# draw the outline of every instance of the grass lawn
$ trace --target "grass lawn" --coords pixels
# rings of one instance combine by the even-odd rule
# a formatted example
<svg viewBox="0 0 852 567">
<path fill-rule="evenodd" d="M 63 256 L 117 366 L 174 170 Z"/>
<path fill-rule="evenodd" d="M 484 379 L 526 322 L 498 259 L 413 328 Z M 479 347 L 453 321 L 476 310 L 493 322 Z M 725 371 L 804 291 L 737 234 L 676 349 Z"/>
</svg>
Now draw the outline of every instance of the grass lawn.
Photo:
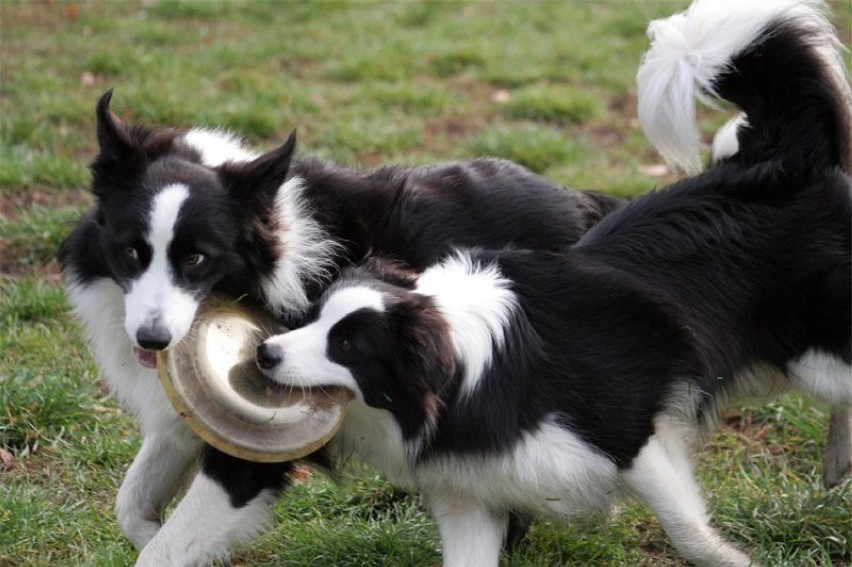
<svg viewBox="0 0 852 567">
<path fill-rule="evenodd" d="M 99 386 L 98 372 L 83 344 L 59 282 L 55 254 L 71 223 L 89 203 L 87 162 L 95 155 L 94 104 L 100 93 L 114 86 L 113 109 L 128 119 L 179 126 L 202 124 L 229 128 L 268 149 L 298 128 L 301 151 L 348 165 L 415 164 L 488 155 L 510 158 L 563 184 L 633 196 L 675 179 L 645 143 L 635 119 L 634 76 L 645 42 L 646 20 L 669 14 L 687 3 L 618 1 L 465 3 L 243 2 L 1 0 L 0 5 L 0 468 L 0 565 L 127 565 L 137 553 L 119 531 L 112 512 L 114 494 L 140 442 L 132 422 Z M 697 468 L 717 525 L 765 565 L 852 565 L 852 483 L 828 493 L 821 487 L 820 470 L 826 420 L 825 408 L 795 395 L 772 402 L 732 408 L 697 457 Z M 235 565 L 439 565 L 439 541 L 433 524 L 415 496 L 394 488 L 369 470 L 352 465 L 338 484 L 311 473 L 279 502 L 274 530 L 232 560 Z M 508 565 L 682 565 L 652 515 L 640 504 L 626 503 L 608 518 L 592 518 L 570 526 L 539 520 Z M 835 19 L 848 45 L 852 31 L 852 4 L 837 1 Z M 723 113 L 706 113 L 702 124 L 708 134 L 725 120 Z"/>
</svg>

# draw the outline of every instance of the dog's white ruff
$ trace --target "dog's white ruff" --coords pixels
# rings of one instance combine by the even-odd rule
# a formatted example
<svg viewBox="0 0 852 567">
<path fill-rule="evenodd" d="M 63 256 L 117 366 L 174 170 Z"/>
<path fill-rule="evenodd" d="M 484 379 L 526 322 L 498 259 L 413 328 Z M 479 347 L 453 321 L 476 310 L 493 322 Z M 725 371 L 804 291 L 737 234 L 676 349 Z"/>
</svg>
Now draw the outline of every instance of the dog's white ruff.
<svg viewBox="0 0 852 567">
<path fill-rule="evenodd" d="M 302 195 L 306 185 L 303 179 L 295 177 L 288 180 L 279 188 L 275 200 L 275 215 L 283 227 L 279 232 L 281 256 L 270 276 L 262 278 L 262 286 L 268 307 L 278 315 L 301 313 L 311 305 L 305 290 L 306 284 L 312 282 L 327 284 L 333 275 L 334 256 L 342 246 L 332 239 L 314 218 L 314 212 L 309 209 L 307 201 Z"/>
<path fill-rule="evenodd" d="M 475 390 L 479 380 L 491 364 L 494 350 L 503 348 L 504 332 L 513 313 L 517 307 L 515 295 L 510 288 L 510 283 L 494 265 L 478 265 L 466 253 L 458 253 L 429 268 L 419 277 L 416 291 L 433 297 L 441 313 L 450 325 L 452 342 L 459 360 L 464 364 L 465 372 L 461 385 L 462 395 L 469 395 Z"/>
</svg>

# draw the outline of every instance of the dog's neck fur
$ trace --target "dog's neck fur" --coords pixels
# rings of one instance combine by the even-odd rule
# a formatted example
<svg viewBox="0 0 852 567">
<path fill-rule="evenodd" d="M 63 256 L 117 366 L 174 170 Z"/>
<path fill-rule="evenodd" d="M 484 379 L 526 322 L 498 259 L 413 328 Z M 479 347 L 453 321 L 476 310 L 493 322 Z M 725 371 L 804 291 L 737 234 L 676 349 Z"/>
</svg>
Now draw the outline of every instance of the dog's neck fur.
<svg viewBox="0 0 852 567">
<path fill-rule="evenodd" d="M 291 177 L 279 189 L 274 202 L 272 218 L 280 225 L 278 232 L 278 258 L 271 272 L 263 277 L 261 283 L 263 295 L 272 311 L 281 316 L 291 316 L 303 313 L 313 300 L 310 292 L 312 287 L 323 288 L 337 271 L 341 263 L 335 259 L 339 256 L 341 244 L 330 236 L 327 229 L 318 221 L 310 201 L 305 195 L 306 181 L 300 177 Z"/>
<path fill-rule="evenodd" d="M 380 243 L 382 233 L 394 208 L 395 196 L 399 194 L 393 187 L 377 184 L 370 176 L 350 170 L 328 167 L 317 160 L 294 161 L 289 178 L 279 189 L 274 202 L 272 217 L 279 226 L 278 259 L 273 270 L 262 279 L 262 294 L 268 305 L 276 314 L 285 317 L 299 317 L 328 285 L 342 267 L 359 262 L 374 250 L 385 248 Z"/>
</svg>

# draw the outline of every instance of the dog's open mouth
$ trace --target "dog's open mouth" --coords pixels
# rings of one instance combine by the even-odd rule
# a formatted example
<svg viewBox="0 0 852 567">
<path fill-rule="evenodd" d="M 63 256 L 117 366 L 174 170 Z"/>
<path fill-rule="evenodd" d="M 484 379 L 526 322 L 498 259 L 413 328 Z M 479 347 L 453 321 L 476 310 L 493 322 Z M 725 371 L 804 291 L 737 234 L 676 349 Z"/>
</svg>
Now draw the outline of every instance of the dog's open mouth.
<svg viewBox="0 0 852 567">
<path fill-rule="evenodd" d="M 147 350 L 134 345 L 133 350 L 134 354 L 139 364 L 146 368 L 153 369 L 157 369 L 157 351 Z"/>
</svg>

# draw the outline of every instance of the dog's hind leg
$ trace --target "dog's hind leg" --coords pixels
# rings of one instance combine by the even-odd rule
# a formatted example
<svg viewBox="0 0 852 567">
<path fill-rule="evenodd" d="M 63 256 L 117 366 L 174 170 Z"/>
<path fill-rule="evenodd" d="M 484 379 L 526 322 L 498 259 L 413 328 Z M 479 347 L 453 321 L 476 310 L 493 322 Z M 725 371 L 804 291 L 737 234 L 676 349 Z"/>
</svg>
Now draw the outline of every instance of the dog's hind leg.
<svg viewBox="0 0 852 567">
<path fill-rule="evenodd" d="M 641 450 L 628 469 L 622 470 L 621 475 L 626 486 L 652 508 L 665 531 L 678 551 L 686 558 L 699 566 L 728 567 L 745 567 L 753 564 L 749 558 L 726 541 L 710 526 L 704 503 L 694 478 L 681 440 L 672 438 L 671 433 L 661 433 L 668 438 L 662 439 L 659 430 Z"/>
<path fill-rule="evenodd" d="M 832 405 L 831 415 L 829 423 L 827 443 L 824 456 L 823 477 L 825 488 L 831 488 L 841 483 L 845 477 L 852 473 L 852 368 L 840 353 L 835 354 L 817 351 L 811 351 L 788 365 L 787 373 L 793 383 L 810 393 Z"/>
<path fill-rule="evenodd" d="M 463 495 L 447 491 L 426 492 L 428 505 L 438 526 L 442 546 L 444 567 L 498 567 L 500 554 L 509 521 L 508 513 L 492 509 L 480 502 L 476 502 Z"/>
<path fill-rule="evenodd" d="M 852 473 L 852 405 L 832 407 L 824 458 L 823 477 L 825 487 L 829 489 L 838 485 L 848 476 Z"/>
<path fill-rule="evenodd" d="M 115 508 L 117 520 L 122 530 L 138 550 L 142 549 L 156 534 L 160 527 L 162 513 L 177 492 L 186 475 L 200 455 L 201 442 L 175 443 L 176 439 L 172 436 L 164 435 L 149 435 L 143 439 L 141 448 L 127 472 L 117 496 Z"/>
</svg>

